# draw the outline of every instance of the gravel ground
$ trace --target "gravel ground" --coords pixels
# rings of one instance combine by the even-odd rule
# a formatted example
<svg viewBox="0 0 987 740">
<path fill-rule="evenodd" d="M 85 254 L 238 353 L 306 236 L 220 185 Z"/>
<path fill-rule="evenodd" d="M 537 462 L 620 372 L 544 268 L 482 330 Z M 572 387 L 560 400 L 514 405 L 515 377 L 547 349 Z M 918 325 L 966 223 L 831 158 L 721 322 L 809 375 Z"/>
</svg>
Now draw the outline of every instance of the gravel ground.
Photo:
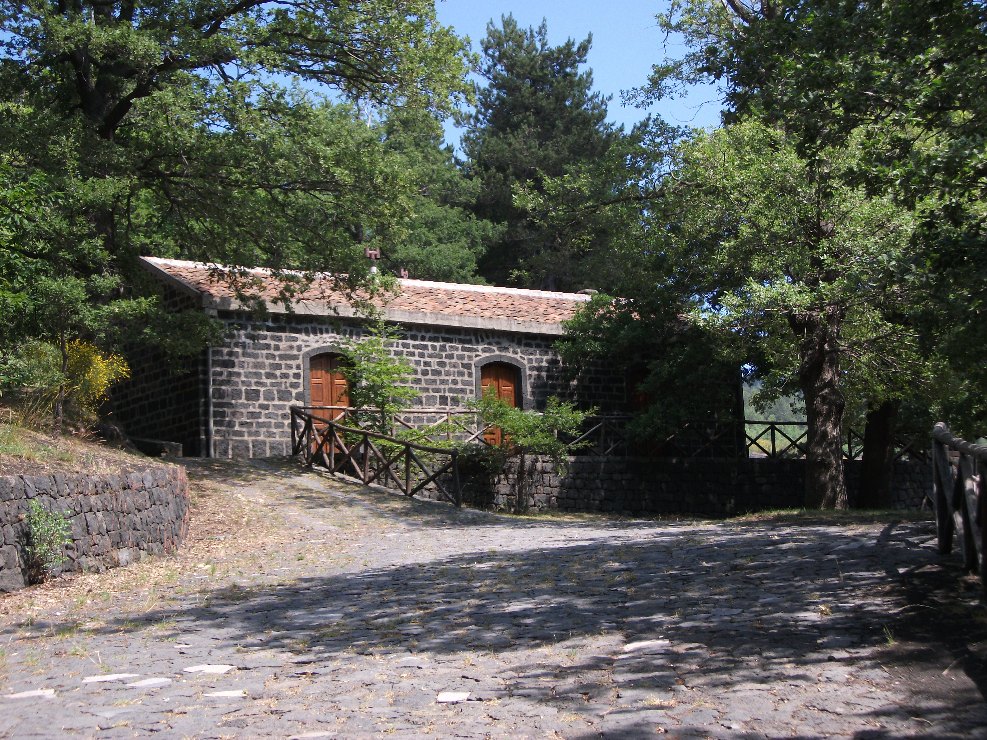
<svg viewBox="0 0 987 740">
<path fill-rule="evenodd" d="M 283 461 L 189 461 L 195 499 L 192 537 L 181 553 L 106 573 L 71 577 L 0 598 L 0 736 L 21 737 L 544 737 L 890 737 L 987 737 L 987 625 L 977 582 L 960 577 L 958 561 L 937 556 L 931 522 L 788 520 L 782 517 L 728 522 L 623 520 L 586 517 L 510 517 L 453 508 L 341 483 Z"/>
</svg>

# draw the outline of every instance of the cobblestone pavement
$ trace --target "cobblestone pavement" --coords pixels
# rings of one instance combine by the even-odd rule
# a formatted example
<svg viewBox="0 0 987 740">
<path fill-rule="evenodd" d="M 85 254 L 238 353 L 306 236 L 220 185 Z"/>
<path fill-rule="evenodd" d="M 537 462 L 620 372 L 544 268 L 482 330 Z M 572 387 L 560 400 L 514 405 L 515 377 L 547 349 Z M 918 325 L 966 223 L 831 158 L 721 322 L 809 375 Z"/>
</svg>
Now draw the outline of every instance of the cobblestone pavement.
<svg viewBox="0 0 987 740">
<path fill-rule="evenodd" d="M 654 522 L 589 518 L 510 518 L 364 490 L 267 461 L 248 468 L 203 463 L 192 465 L 192 481 L 212 480 L 213 490 L 252 506 L 230 548 L 202 562 L 177 564 L 163 579 L 99 590 L 114 573 L 90 577 L 84 597 L 58 601 L 58 583 L 43 593 L 54 601 L 49 613 L 26 619 L 16 608 L 0 621 L 0 735 L 10 737 L 987 737 L 983 651 L 987 639 L 977 587 L 959 578 L 958 563 L 939 559 L 930 523 L 786 524 L 784 521 Z M 261 547 L 247 535 L 255 525 L 277 533 L 274 547 Z"/>
</svg>

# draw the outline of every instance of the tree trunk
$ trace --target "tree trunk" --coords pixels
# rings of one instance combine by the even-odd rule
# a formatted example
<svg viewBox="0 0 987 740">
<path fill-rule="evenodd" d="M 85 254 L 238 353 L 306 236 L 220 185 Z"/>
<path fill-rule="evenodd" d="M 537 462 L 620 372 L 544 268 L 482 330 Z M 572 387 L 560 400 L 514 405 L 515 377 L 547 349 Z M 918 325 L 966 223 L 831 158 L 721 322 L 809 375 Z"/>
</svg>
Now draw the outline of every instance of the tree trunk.
<svg viewBox="0 0 987 740">
<path fill-rule="evenodd" d="M 527 509 L 527 463 L 526 456 L 522 450 L 518 457 L 518 465 L 515 483 L 515 513 L 520 514 L 525 513 Z"/>
<path fill-rule="evenodd" d="M 885 401 L 878 405 L 869 407 L 865 425 L 859 494 L 854 504 L 856 508 L 891 508 L 891 481 L 893 457 L 895 424 L 901 401 Z"/>
<path fill-rule="evenodd" d="M 847 501 L 842 450 L 842 420 L 845 402 L 840 386 L 840 357 L 838 343 L 842 312 L 839 308 L 830 306 L 822 313 L 799 320 L 803 338 L 799 378 L 806 405 L 807 420 L 806 483 L 804 504 L 806 508 L 847 509 Z"/>
<path fill-rule="evenodd" d="M 61 372 L 61 377 L 54 401 L 53 405 L 54 427 L 54 434 L 59 437 L 62 431 L 64 415 L 64 406 L 67 393 L 66 379 L 67 381 L 68 358 L 67 343 L 64 328 L 59 334 L 59 346 L 61 362 L 60 368 Z"/>
</svg>

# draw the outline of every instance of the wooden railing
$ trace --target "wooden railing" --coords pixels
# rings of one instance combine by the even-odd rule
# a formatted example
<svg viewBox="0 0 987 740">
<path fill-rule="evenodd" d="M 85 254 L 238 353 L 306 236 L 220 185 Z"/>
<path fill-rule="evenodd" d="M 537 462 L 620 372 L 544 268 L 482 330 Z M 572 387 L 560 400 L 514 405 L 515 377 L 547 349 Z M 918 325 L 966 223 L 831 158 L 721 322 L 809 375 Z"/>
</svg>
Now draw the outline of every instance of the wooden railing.
<svg viewBox="0 0 987 740">
<path fill-rule="evenodd" d="M 804 457 L 807 448 L 808 426 L 806 422 L 790 421 L 782 422 L 747 420 L 745 424 L 745 434 L 749 456 L 765 458 L 785 458 L 794 459 Z M 896 438 L 894 444 L 894 460 L 909 458 L 924 460 L 928 459 L 928 451 L 914 438 Z M 848 460 L 860 460 L 863 454 L 863 435 L 853 428 L 847 429 L 843 446 L 843 457 Z"/>
<path fill-rule="evenodd" d="M 344 425 L 342 422 L 354 419 L 353 413 L 338 413 L 340 409 L 305 407 L 291 407 L 292 456 L 302 456 L 306 466 L 319 465 L 333 473 L 355 477 L 365 484 L 377 483 L 384 486 L 395 487 L 410 498 L 428 487 L 433 488 L 437 496 L 459 507 L 462 503 L 457 450 L 424 445 L 355 426 Z"/>
<path fill-rule="evenodd" d="M 954 534 L 960 535 L 965 570 L 979 572 L 983 589 L 987 594 L 987 560 L 984 556 L 984 545 L 987 540 L 987 498 L 984 494 L 987 483 L 987 446 L 974 444 L 953 435 L 945 423 L 940 422 L 933 427 L 933 499 L 936 516 L 938 549 L 941 554 L 948 554 L 952 551 Z"/>
<path fill-rule="evenodd" d="M 296 407 L 300 412 L 316 414 L 322 418 L 329 417 L 338 424 L 364 429 L 386 429 L 395 435 L 402 432 L 415 432 L 421 435 L 419 441 L 446 442 L 489 444 L 484 435 L 493 427 L 483 423 L 478 412 L 469 409 L 453 408 L 427 408 L 409 409 L 391 416 L 383 423 L 378 412 L 341 406 L 321 407 Z M 584 428 L 579 434 L 564 440 L 572 449 L 574 454 L 614 455 L 627 454 L 626 422 L 632 417 L 625 414 L 587 416 Z"/>
<path fill-rule="evenodd" d="M 607 456 L 614 455 L 627 455 L 629 448 L 626 433 L 626 424 L 631 417 L 627 415 L 614 415 L 592 415 L 586 418 L 583 431 L 569 439 L 563 439 L 575 454 Z"/>
</svg>

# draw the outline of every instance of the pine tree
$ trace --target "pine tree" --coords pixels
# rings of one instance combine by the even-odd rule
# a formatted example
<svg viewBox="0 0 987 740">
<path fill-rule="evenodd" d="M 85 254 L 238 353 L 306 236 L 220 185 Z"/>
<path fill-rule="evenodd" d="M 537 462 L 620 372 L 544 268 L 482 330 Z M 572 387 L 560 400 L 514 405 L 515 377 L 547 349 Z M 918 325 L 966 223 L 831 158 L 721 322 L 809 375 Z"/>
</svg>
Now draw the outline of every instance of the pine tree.
<svg viewBox="0 0 987 740">
<path fill-rule="evenodd" d="M 621 133 L 606 121 L 608 99 L 592 90 L 592 72 L 580 71 L 591 45 L 591 36 L 578 43 L 570 39 L 555 48 L 548 43 L 545 21 L 536 29 L 521 29 L 512 16 L 505 16 L 499 28 L 490 22 L 482 45 L 483 59 L 481 71 L 488 84 L 478 90 L 477 106 L 464 139 L 468 171 L 481 182 L 474 210 L 478 217 L 506 225 L 505 233 L 480 260 L 480 274 L 492 283 L 551 289 L 581 289 L 585 276 L 580 268 L 582 254 L 593 247 L 582 243 L 577 247 L 534 221 L 513 199 L 518 185 L 538 190 L 543 177 L 559 177 L 577 165 L 600 158 Z"/>
</svg>

